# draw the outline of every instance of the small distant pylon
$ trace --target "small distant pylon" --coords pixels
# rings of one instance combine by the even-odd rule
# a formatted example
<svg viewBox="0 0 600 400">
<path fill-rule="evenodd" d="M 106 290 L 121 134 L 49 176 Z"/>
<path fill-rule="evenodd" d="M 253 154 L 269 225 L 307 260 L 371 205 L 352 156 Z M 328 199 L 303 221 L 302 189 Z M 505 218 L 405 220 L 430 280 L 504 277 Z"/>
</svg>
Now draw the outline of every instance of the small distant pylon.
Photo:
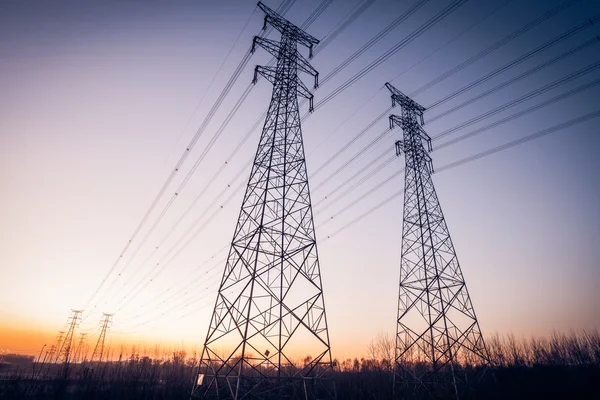
<svg viewBox="0 0 600 400">
<path fill-rule="evenodd" d="M 74 363 L 83 362 L 85 361 L 84 349 L 86 344 L 86 339 L 87 333 L 80 333 L 80 335 L 73 360 Z"/>
<path fill-rule="evenodd" d="M 62 345 L 63 339 L 65 332 L 66 331 L 59 331 L 56 338 L 55 343 L 51 347 L 46 356 L 44 359 L 49 363 L 53 363 L 56 359 L 58 355 L 58 353 Z"/>
<path fill-rule="evenodd" d="M 71 310 L 71 315 L 68 320 L 68 329 L 63 341 L 58 351 L 57 356 L 57 362 L 68 364 L 72 355 L 73 336 L 78 325 L 80 321 L 80 316 L 83 310 Z"/>
<path fill-rule="evenodd" d="M 100 324 L 101 331 L 91 357 L 90 361 L 94 362 L 98 362 L 102 361 L 102 358 L 104 353 L 105 339 L 107 331 L 110 326 L 111 320 L 113 314 L 103 313 L 103 318 Z"/>
</svg>

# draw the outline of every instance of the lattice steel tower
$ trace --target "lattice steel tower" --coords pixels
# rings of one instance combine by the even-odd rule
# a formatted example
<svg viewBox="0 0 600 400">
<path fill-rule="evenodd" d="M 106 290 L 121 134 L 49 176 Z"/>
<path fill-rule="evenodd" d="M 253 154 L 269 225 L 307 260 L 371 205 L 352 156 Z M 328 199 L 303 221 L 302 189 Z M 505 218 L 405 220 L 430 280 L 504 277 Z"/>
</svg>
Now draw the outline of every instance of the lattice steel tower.
<svg viewBox="0 0 600 400">
<path fill-rule="evenodd" d="M 73 340 L 75 333 L 75 331 L 80 321 L 80 315 L 82 312 L 82 310 L 71 310 L 71 315 L 68 320 L 67 325 L 68 325 L 68 329 L 61 346 L 60 346 L 57 357 L 57 362 L 61 362 L 67 364 L 71 361 L 73 346 Z"/>
<path fill-rule="evenodd" d="M 335 391 L 329 374 L 333 368 L 324 303 L 298 106 L 298 95 L 307 98 L 312 106 L 312 95 L 298 77 L 298 70 L 314 76 L 316 88 L 318 73 L 297 50 L 299 44 L 311 49 L 318 41 L 261 3 L 257 4 L 265 13 L 265 29 L 268 23 L 282 34 L 280 42 L 258 37 L 254 37 L 252 51 L 259 45 L 277 58 L 275 67 L 256 67 L 254 81 L 259 73 L 273 84 L 271 101 L 251 172 L 200 361 L 198 379 L 191 396 L 214 399 L 335 399 Z M 309 355 L 302 364 L 292 360 Z"/>
<path fill-rule="evenodd" d="M 111 322 L 112 314 L 103 313 L 103 317 L 100 323 L 100 333 L 90 359 L 91 362 L 101 362 L 104 354 L 105 342 L 106 334 L 110 326 Z"/>
<path fill-rule="evenodd" d="M 80 335 L 77 346 L 75 352 L 75 354 L 73 362 L 75 363 L 80 362 L 84 362 L 86 358 L 86 339 L 87 333 L 80 333 Z"/>
<path fill-rule="evenodd" d="M 402 393 L 403 389 L 415 390 L 415 385 L 405 386 L 410 382 L 432 395 L 459 397 L 467 386 L 466 381 L 476 379 L 479 372 L 486 368 L 469 368 L 474 365 L 487 366 L 489 358 L 476 316 L 432 180 L 431 140 L 422 127 L 424 108 L 386 82 L 386 87 L 390 90 L 393 106 L 400 104 L 401 116 L 390 115 L 390 129 L 397 125 L 403 129 L 403 140 L 396 141 L 396 155 L 405 154 L 405 183 L 403 225 L 396 344 L 395 382 L 398 391 Z M 423 143 L 427 144 L 427 151 Z"/>
<path fill-rule="evenodd" d="M 55 344 L 53 344 L 48 352 L 44 358 L 44 361 L 47 360 L 49 364 L 55 362 L 58 358 L 59 354 L 59 350 L 61 349 L 65 332 L 66 331 L 59 331 L 55 340 Z"/>
</svg>

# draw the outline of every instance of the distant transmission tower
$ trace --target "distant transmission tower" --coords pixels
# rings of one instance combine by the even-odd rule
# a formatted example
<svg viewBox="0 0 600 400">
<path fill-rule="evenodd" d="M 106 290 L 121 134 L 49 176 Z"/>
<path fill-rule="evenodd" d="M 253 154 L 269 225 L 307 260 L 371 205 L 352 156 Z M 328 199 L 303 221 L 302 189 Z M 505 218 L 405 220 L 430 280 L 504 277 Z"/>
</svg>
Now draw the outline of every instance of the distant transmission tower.
<svg viewBox="0 0 600 400">
<path fill-rule="evenodd" d="M 65 331 L 59 331 L 56 338 L 55 343 L 51 347 L 44 359 L 46 362 L 46 359 L 48 363 L 53 363 L 57 358 L 60 350 L 62 346 L 64 334 L 65 334 Z"/>
<path fill-rule="evenodd" d="M 404 139 L 396 142 L 396 155 L 405 154 L 405 191 L 396 344 L 395 383 L 400 385 L 399 390 L 415 390 L 414 385 L 409 389 L 406 384 L 415 383 L 420 390 L 426 390 L 431 395 L 444 397 L 453 396 L 458 397 L 466 387 L 467 378 L 472 381 L 472 375 L 467 374 L 470 366 L 481 366 L 472 370 L 481 372 L 490 361 L 480 329 L 432 180 L 431 140 L 422 127 L 424 108 L 388 83 L 385 84 L 392 94 L 392 105 L 400 104 L 401 116 L 390 115 L 390 127 L 401 126 Z M 423 141 L 427 142 L 428 150 L 424 148 Z"/>
<path fill-rule="evenodd" d="M 199 374 L 191 396 L 212 399 L 335 399 L 335 390 L 330 376 L 333 366 L 324 303 L 298 106 L 298 95 L 307 98 L 312 106 L 312 95 L 298 77 L 298 70 L 314 76 L 316 87 L 318 73 L 297 50 L 299 44 L 311 49 L 318 41 L 261 3 L 257 4 L 265 13 L 265 29 L 268 23 L 282 34 L 280 42 L 258 37 L 254 38 L 252 51 L 258 44 L 278 59 L 275 67 L 256 66 L 254 82 L 258 73 L 273 84 L 272 98 L 249 179 L 199 365 Z M 305 355 L 310 355 L 303 364 L 291 360 Z"/>
<path fill-rule="evenodd" d="M 78 341 L 73 362 L 75 363 L 79 362 L 83 362 L 85 359 L 84 352 L 85 354 L 86 339 L 87 333 L 81 333 Z"/>
<path fill-rule="evenodd" d="M 68 320 L 67 324 L 68 328 L 67 332 L 58 351 L 57 358 L 57 362 L 68 364 L 72 355 L 73 338 L 75 330 L 78 325 L 80 317 L 82 310 L 71 310 L 71 315 Z"/>
<path fill-rule="evenodd" d="M 103 313 L 103 318 L 100 323 L 100 333 L 92 354 L 90 361 L 93 362 L 101 362 L 104 354 L 105 340 L 106 334 L 110 325 L 113 314 Z"/>
</svg>

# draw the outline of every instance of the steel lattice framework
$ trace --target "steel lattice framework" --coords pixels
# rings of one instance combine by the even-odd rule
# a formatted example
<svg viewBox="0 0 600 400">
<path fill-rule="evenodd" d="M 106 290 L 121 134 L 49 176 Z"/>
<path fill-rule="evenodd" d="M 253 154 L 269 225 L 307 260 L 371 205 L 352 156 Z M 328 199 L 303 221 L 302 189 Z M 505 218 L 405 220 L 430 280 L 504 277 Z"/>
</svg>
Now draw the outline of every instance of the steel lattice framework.
<svg viewBox="0 0 600 400">
<path fill-rule="evenodd" d="M 85 355 L 85 351 L 86 339 L 87 333 L 80 333 L 80 335 L 77 346 L 75 352 L 74 359 L 74 363 L 80 362 L 84 362 L 86 358 Z"/>
<path fill-rule="evenodd" d="M 75 333 L 75 331 L 80 321 L 80 316 L 83 311 L 81 310 L 71 310 L 71 315 L 68 320 L 68 329 L 60 347 L 57 358 L 57 362 L 61 362 L 67 364 L 72 360 L 73 340 Z"/>
<path fill-rule="evenodd" d="M 191 396 L 214 399 L 335 399 L 335 389 L 330 376 L 333 367 L 323 294 L 299 113 L 298 96 L 308 98 L 312 110 L 312 94 L 299 79 L 298 70 L 314 76 L 316 88 L 319 74 L 298 51 L 298 44 L 308 47 L 311 53 L 318 40 L 301 30 L 261 3 L 257 4 L 265 13 L 265 29 L 268 23 L 282 34 L 279 42 L 259 37 L 254 37 L 252 51 L 259 45 L 278 59 L 275 67 L 256 66 L 253 82 L 261 75 L 273 84 L 272 96 L 236 227 L 200 361 L 198 378 Z M 303 362 L 292 361 L 292 357 L 307 355 Z"/>
<path fill-rule="evenodd" d="M 56 362 L 59 356 L 59 350 L 61 349 L 65 332 L 66 331 L 59 331 L 55 340 L 55 344 L 52 345 L 44 358 L 45 361 L 47 359 L 49 363 L 51 363 Z"/>
<path fill-rule="evenodd" d="M 101 362 L 104 354 L 105 344 L 105 340 L 107 332 L 110 327 L 111 322 L 112 314 L 103 313 L 103 317 L 100 323 L 100 333 L 90 359 L 91 362 Z"/>
<path fill-rule="evenodd" d="M 403 140 L 396 141 L 396 155 L 405 154 L 405 183 L 403 225 L 396 343 L 395 384 L 416 383 L 418 387 L 432 394 L 454 395 L 458 397 L 466 387 L 467 372 L 486 368 L 471 368 L 478 365 L 486 366 L 489 362 L 487 350 L 435 189 L 432 179 L 431 139 L 422 128 L 424 108 L 386 82 L 386 87 L 391 91 L 392 106 L 401 105 L 401 116 L 390 115 L 390 129 L 397 125 L 403 129 Z M 423 141 L 428 145 L 426 150 Z"/>
</svg>

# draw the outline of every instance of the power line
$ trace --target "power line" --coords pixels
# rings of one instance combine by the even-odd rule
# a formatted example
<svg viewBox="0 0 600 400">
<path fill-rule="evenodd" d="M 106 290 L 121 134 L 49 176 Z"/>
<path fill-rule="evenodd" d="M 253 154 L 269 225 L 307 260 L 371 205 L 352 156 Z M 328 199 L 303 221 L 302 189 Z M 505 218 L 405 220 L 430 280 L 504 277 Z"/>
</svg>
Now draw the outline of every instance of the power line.
<svg viewBox="0 0 600 400">
<path fill-rule="evenodd" d="M 534 22 L 541 22 L 544 18 L 548 18 L 561 10 L 563 6 L 566 7 L 569 2 L 565 2 L 560 6 L 552 10 L 525 27 L 513 33 L 502 40 L 489 47 L 483 52 L 479 53 L 479 58 L 490 53 L 526 31 L 527 27 L 531 28 L 535 26 Z M 562 35 L 539 47 L 520 59 L 519 62 L 546 48 L 588 27 L 595 20 L 591 20 L 583 24 L 568 31 Z M 474 84 L 469 85 L 469 89 L 517 64 L 518 62 L 514 62 L 487 75 Z M 355 137 L 351 142 L 341 149 L 331 158 L 319 168 L 317 169 L 316 174 L 325 166 L 335 158 L 349 146 L 357 138 Z M 590 45 L 592 43 L 587 43 L 581 47 L 583 48 L 574 49 L 573 52 L 578 51 Z M 448 98 L 453 97 L 460 93 L 447 96 Z M 504 7 L 508 3 L 504 3 L 500 8 Z M 499 8 L 492 12 L 493 15 Z M 480 99 L 478 98 L 470 102 Z M 429 118 L 429 122 L 433 121 Z M 379 117 L 378 120 L 384 117 Z M 548 65 L 552 63 L 553 62 L 549 62 Z M 491 90 L 490 94 L 494 92 Z M 484 95 L 479 98 L 485 97 Z M 557 59 L 553 61 L 559 61 Z M 461 93 L 465 90 L 461 90 Z M 364 134 L 364 131 L 360 133 Z M 513 80 L 517 81 L 518 79 Z M 499 90 L 500 88 L 495 89 Z"/>
<path fill-rule="evenodd" d="M 580 32 L 594 24 L 600 17 L 600 15 L 575 27 L 525 54 L 461 88 L 433 103 L 426 109 L 430 110 L 481 84 L 482 83 L 523 62 L 545 50 Z M 599 37 L 589 40 L 581 45 L 561 55 L 550 60 L 545 63 L 522 74 L 515 78 L 509 84 L 513 83 L 558 61 L 590 46 L 600 41 Z"/>
<path fill-rule="evenodd" d="M 542 130 L 524 137 L 496 147 L 490 150 L 484 151 L 446 165 L 437 169 L 437 172 L 441 172 L 445 170 L 460 166 L 490 155 L 522 144 L 547 135 L 590 120 L 595 118 L 600 117 L 600 110 L 598 110 L 584 115 Z"/>
<path fill-rule="evenodd" d="M 352 112 L 333 130 L 323 137 L 323 138 L 308 154 L 309 157 L 312 154 L 329 139 L 333 136 L 333 134 L 343 127 L 347 123 L 356 115 L 371 101 L 379 94 L 379 91 L 383 89 L 383 87 L 378 90 L 370 97 L 364 102 L 356 109 Z"/>
<path fill-rule="evenodd" d="M 539 17 L 531 21 L 521 28 L 515 31 L 473 56 L 438 77 L 423 85 L 408 95 L 413 97 L 441 82 L 482 58 L 510 42 L 525 33 L 567 8 L 579 0 L 567 0 Z"/>
<path fill-rule="evenodd" d="M 327 8 L 333 1 L 334 0 L 323 0 L 317 7 L 313 12 L 305 21 L 301 26 L 301 29 L 304 29 L 310 26 Z"/>
<path fill-rule="evenodd" d="M 225 98 L 237 80 L 243 69 L 247 64 L 252 53 L 249 49 L 227 83 L 190 143 L 182 155 L 176 166 L 158 194 L 141 222 L 119 257 L 115 262 L 96 290 L 86 304 L 86 308 L 97 294 L 114 270 L 134 238 L 139 232 L 147 220 L 175 176 L 179 169 L 202 134 L 212 119 Z M 153 225 L 147 233 L 117 277 L 111 284 L 108 290 L 109 291 L 139 251 L 176 199 L 179 193 L 183 188 L 201 161 L 200 159 L 196 163 L 192 171 L 185 177 L 184 182 L 172 196 Z M 284 1 L 280 6 L 281 13 L 286 13 L 296 0 Z M 242 97 L 236 104 L 238 108 L 227 117 L 231 119 L 249 92 L 248 88 Z M 324 11 L 325 7 L 318 10 L 317 16 Z M 213 136 L 212 142 L 214 145 L 215 136 Z M 200 157 L 203 159 L 206 152 Z M 97 304 L 92 308 L 96 308 Z"/>
<path fill-rule="evenodd" d="M 541 87 L 518 98 L 512 100 L 502 105 L 480 115 L 441 132 L 432 138 L 437 139 L 446 136 L 463 128 L 471 125 L 482 120 L 483 119 L 501 112 L 507 109 L 557 87 L 594 71 L 600 67 L 600 60 L 586 67 Z"/>
<path fill-rule="evenodd" d="M 189 118 L 182 130 L 181 134 L 183 134 L 183 130 L 188 126 L 191 121 L 202 104 L 208 93 L 214 84 L 217 77 L 224 67 L 224 66 L 231 55 L 235 47 L 238 43 L 243 33 L 246 29 L 252 17 L 255 13 L 258 6 L 255 6 L 253 10 L 246 21 L 243 27 L 240 31 L 234 43 L 231 47 L 217 70 L 213 76 L 209 84 L 202 95 L 194 110 L 192 114 Z M 178 143 L 180 139 L 178 139 L 177 142 Z"/>
<path fill-rule="evenodd" d="M 192 241 L 212 220 L 229 201 L 231 201 L 243 186 L 245 182 L 243 180 L 240 184 L 229 196 L 222 204 L 221 207 L 214 211 L 212 215 L 195 231 L 193 235 L 186 240 L 169 260 L 163 262 L 167 257 L 183 240 L 187 236 L 191 233 L 195 225 L 195 223 L 182 237 L 161 259 L 145 276 L 145 277 L 136 284 L 132 290 L 133 295 L 129 297 L 126 304 L 132 301 L 155 279 L 164 271 L 166 267 L 170 265 Z M 123 297 L 116 306 L 123 308 L 126 305 L 121 305 L 121 303 L 127 296 Z M 221 199 L 221 196 L 217 196 L 215 202 Z M 214 203 L 206 209 L 215 204 Z"/>
<path fill-rule="evenodd" d="M 99 292 L 122 258 L 124 254 L 129 248 L 132 242 L 137 236 L 143 226 L 158 203 L 160 199 L 173 179 L 195 144 L 201 133 L 196 134 L 182 155 L 171 173 L 139 223 L 128 241 L 121 251 L 109 270 L 102 280 L 100 284 L 87 301 L 84 308 L 87 309 L 93 299 Z M 210 84 L 203 94 L 192 115 L 187 122 L 185 126 L 187 126 L 203 101 L 206 95 L 212 86 L 217 76 L 230 56 L 233 50 L 247 26 L 257 7 L 255 7 L 248 18 L 244 26 L 241 30 L 222 63 L 213 77 Z M 245 56 L 242 60 L 242 64 L 245 60 Z"/>
<path fill-rule="evenodd" d="M 355 60 L 403 22 L 411 16 L 430 0 L 419 0 L 412 6 L 377 34 L 331 71 L 321 80 L 321 84 L 324 84 L 334 77 L 342 70 Z"/>
<path fill-rule="evenodd" d="M 317 206 L 324 205 L 318 208 L 315 215 L 319 215 L 341 199 L 345 198 L 348 194 L 361 185 L 365 183 L 375 176 L 387 166 L 393 162 L 396 158 L 395 156 L 390 156 L 382 161 L 381 161 L 385 154 L 390 154 L 393 150 L 393 146 L 386 148 L 384 152 L 374 159 L 359 171 L 343 182 L 321 199 L 321 201 L 317 203 Z M 350 186 L 346 186 L 353 180 L 364 172 L 370 167 L 377 162 L 380 162 L 376 167 Z M 346 188 L 339 195 L 331 199 L 329 198 L 343 188 Z M 325 200 L 330 200 L 329 203 L 323 204 Z"/>
<path fill-rule="evenodd" d="M 390 133 L 390 130 L 386 128 L 374 138 L 365 146 L 334 171 L 331 173 L 322 181 L 315 187 L 314 191 L 316 191 L 333 178 L 349 165 L 365 153 L 366 150 L 373 146 Z"/>
<path fill-rule="evenodd" d="M 497 12 L 508 4 L 514 0 L 508 0 L 490 13 L 448 41 L 428 55 L 392 79 L 392 81 L 410 70 L 417 65 L 421 63 L 438 51 L 467 32 L 471 29 L 485 20 Z M 329 138 L 338 130 L 344 125 L 355 115 L 369 102 L 375 97 L 382 88 L 381 88 L 373 94 L 368 100 L 361 104 L 361 106 L 353 112 L 334 130 L 329 134 L 312 150 L 313 152 L 318 148 Z M 317 169 L 315 173 L 318 173 L 327 163 Z M 377 121 L 384 117 L 385 113 L 376 119 Z M 311 114 L 309 114 L 304 116 L 306 117 Z"/>
<path fill-rule="evenodd" d="M 465 3 L 468 0 L 456 0 L 449 5 L 402 40 L 349 79 L 343 83 L 327 95 L 314 106 L 315 110 L 326 104 L 353 84 L 374 69 L 415 39 L 435 25 Z"/>
<path fill-rule="evenodd" d="M 249 50 L 244 56 L 233 75 L 228 82 L 206 117 L 204 121 L 188 145 L 165 182 L 151 204 L 120 254 L 102 280 L 100 284 L 86 303 L 84 308 L 87 309 L 94 298 L 98 293 L 123 257 L 123 256 L 139 233 L 153 211 L 180 169 L 209 123 L 218 108 L 239 76 L 242 70 L 250 59 L 251 54 Z M 168 204 L 172 204 L 176 197 L 172 197 Z"/>
<path fill-rule="evenodd" d="M 525 72 L 488 90 L 461 103 L 447 110 L 432 117 L 428 117 L 428 122 L 430 123 L 438 119 L 448 115 L 470 104 L 511 85 L 534 73 L 539 71 L 582 50 L 600 42 L 600 37 L 596 38 L 593 38 L 574 48 Z"/>
<path fill-rule="evenodd" d="M 535 105 L 506 117 L 487 125 L 464 134 L 458 137 L 443 143 L 436 145 L 436 150 L 446 147 L 464 140 L 471 137 L 498 126 L 514 120 L 528 114 L 567 98 L 600 85 L 600 78 L 588 83 L 587 83 Z"/>
<path fill-rule="evenodd" d="M 153 304 L 165 303 L 180 295 L 180 291 L 186 291 L 195 286 L 196 283 L 207 276 L 212 271 L 221 266 L 223 261 L 222 260 L 205 270 L 201 270 L 202 273 L 195 277 L 190 277 L 184 281 L 184 285 L 174 290 L 170 295 L 165 298 L 162 298 L 169 293 L 175 287 L 169 287 L 149 303 L 144 303 L 140 308 L 148 306 L 147 308 L 153 308 Z M 228 244 L 216 252 L 207 260 L 196 267 L 197 271 L 218 255 L 222 253 L 223 251 L 228 249 Z M 122 310 L 120 309 L 116 311 Z"/>
<path fill-rule="evenodd" d="M 318 167 L 313 175 L 318 175 L 323 169 L 337 158 L 341 154 L 346 150 L 366 133 L 372 129 L 378 121 L 385 117 L 385 115 L 393 108 L 390 107 L 370 122 L 360 131 L 335 153 L 330 157 L 322 164 Z M 318 186 L 313 189 L 316 190 Z"/>
<path fill-rule="evenodd" d="M 376 0 L 365 0 L 360 3 L 352 10 L 326 34 L 322 41 L 315 47 L 314 54 L 315 56 L 324 48 L 332 42 L 336 38 L 353 22 L 365 12 Z"/>
<path fill-rule="evenodd" d="M 515 0 L 508 0 L 483 17 L 479 20 L 446 42 L 412 65 L 398 74 L 389 81 L 392 82 L 422 63 L 426 60 L 451 43 L 462 36 L 481 23 L 492 16 Z"/>
<path fill-rule="evenodd" d="M 225 128 L 248 96 L 253 86 L 251 83 L 246 89 L 215 133 L 209 142 L 204 148 L 202 152 L 184 179 L 175 191 L 175 195 L 171 198 L 174 200 L 182 191 L 194 173 L 223 132 Z M 151 229 L 141 243 L 140 248 L 160 222 L 166 211 L 173 204 L 170 201 L 165 207 L 159 218 L 155 222 Z M 195 205 L 202 195 L 209 188 L 205 185 L 200 193 L 188 208 L 189 210 Z M 182 215 L 172 227 L 170 232 L 174 231 L 184 219 Z M 140 271 L 144 264 L 141 264 L 130 279 L 134 279 L 138 272 Z M 155 247 L 151 255 L 152 256 L 159 248 L 160 245 Z"/>
<path fill-rule="evenodd" d="M 339 210 L 329 218 L 324 221 L 321 225 L 324 225 L 354 206 L 359 203 L 366 198 L 370 196 L 376 191 L 395 178 L 401 175 L 404 169 L 397 171 L 380 182 L 367 191 L 347 205 Z"/>
</svg>

